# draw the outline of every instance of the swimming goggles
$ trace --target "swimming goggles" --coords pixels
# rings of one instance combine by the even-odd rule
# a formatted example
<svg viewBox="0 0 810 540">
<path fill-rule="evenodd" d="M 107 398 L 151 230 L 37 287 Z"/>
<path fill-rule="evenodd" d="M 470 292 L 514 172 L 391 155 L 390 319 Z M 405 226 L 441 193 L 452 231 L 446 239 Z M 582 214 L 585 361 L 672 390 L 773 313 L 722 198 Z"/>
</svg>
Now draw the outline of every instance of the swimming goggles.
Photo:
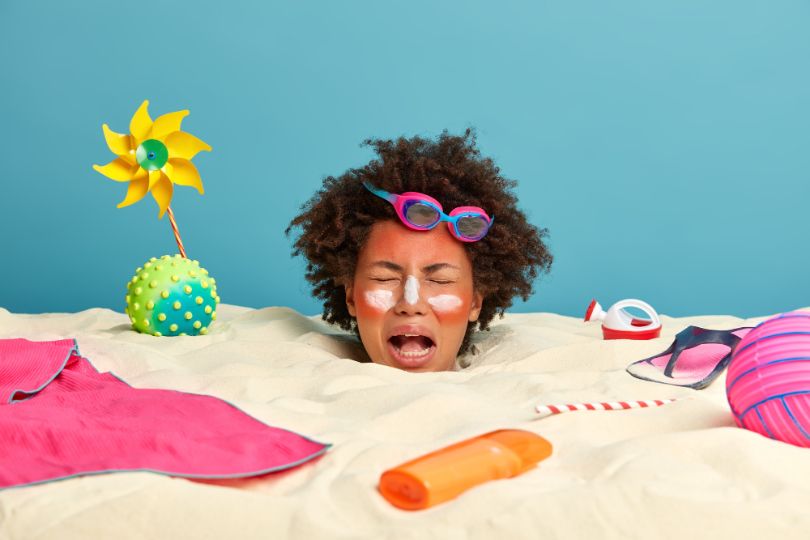
<svg viewBox="0 0 810 540">
<path fill-rule="evenodd" d="M 471 206 L 464 206 L 453 209 L 449 215 L 443 212 L 441 204 L 430 196 L 416 192 L 407 192 L 397 195 L 375 187 L 368 182 L 364 181 L 363 186 L 376 196 L 386 200 L 393 205 L 400 220 L 408 228 L 421 231 L 430 230 L 436 227 L 440 222 L 444 221 L 448 222 L 448 228 L 455 238 L 463 242 L 474 242 L 482 239 L 488 232 L 495 218 L 490 218 L 482 208 Z"/>
</svg>

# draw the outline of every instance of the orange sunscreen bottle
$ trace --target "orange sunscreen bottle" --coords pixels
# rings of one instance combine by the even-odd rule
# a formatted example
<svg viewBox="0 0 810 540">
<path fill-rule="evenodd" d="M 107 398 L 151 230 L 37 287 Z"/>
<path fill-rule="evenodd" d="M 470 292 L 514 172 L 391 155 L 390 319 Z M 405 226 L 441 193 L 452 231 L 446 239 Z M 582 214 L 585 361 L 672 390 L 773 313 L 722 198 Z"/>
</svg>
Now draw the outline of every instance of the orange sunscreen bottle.
<svg viewBox="0 0 810 540">
<path fill-rule="evenodd" d="M 536 466 L 538 462 L 550 456 L 552 452 L 552 445 L 545 439 L 531 432 L 520 430 L 498 430 L 448 446 L 386 471 L 381 475 L 379 489 L 384 498 L 396 507 L 407 510 L 424 509 L 454 498 L 469 488 L 490 480 L 514 477 Z"/>
</svg>

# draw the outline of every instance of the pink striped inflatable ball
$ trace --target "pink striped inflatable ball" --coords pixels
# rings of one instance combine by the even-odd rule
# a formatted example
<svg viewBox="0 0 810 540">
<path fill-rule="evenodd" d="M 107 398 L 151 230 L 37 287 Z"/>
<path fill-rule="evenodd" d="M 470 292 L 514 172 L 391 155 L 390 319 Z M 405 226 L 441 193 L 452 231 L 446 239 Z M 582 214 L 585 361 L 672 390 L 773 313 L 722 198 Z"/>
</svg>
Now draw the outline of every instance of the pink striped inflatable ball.
<svg viewBox="0 0 810 540">
<path fill-rule="evenodd" d="M 790 312 L 766 320 L 747 334 L 736 347 L 729 365 L 726 382 L 727 398 L 737 425 L 768 437 L 803 447 L 810 447 L 810 312 Z"/>
</svg>

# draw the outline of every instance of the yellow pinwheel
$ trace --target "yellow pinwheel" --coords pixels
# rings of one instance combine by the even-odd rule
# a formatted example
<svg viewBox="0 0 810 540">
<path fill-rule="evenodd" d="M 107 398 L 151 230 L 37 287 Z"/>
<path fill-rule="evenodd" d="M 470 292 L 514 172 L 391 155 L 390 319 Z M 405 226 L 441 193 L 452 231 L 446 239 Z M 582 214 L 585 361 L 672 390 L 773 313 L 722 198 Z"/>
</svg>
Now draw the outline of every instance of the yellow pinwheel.
<svg viewBox="0 0 810 540">
<path fill-rule="evenodd" d="M 125 199 L 117 205 L 119 209 L 141 200 L 150 191 L 159 207 L 159 218 L 163 217 L 171 202 L 174 184 L 195 187 L 202 195 L 204 191 L 198 170 L 190 160 L 199 152 L 212 150 L 209 145 L 196 137 L 181 130 L 181 122 L 190 112 L 185 110 L 168 113 L 152 120 L 148 112 L 149 100 L 145 100 L 132 117 L 129 128 L 130 134 L 119 134 L 114 132 L 104 123 L 102 127 L 107 145 L 117 158 L 103 166 L 93 165 L 94 169 L 112 180 L 129 183 Z"/>
</svg>

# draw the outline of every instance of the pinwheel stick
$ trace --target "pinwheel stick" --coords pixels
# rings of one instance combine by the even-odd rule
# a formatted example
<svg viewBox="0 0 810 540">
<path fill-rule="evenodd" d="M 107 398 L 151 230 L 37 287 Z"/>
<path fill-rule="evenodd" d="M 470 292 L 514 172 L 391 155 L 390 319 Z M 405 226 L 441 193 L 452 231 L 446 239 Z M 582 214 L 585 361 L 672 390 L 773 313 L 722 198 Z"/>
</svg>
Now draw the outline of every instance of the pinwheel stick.
<svg viewBox="0 0 810 540">
<path fill-rule="evenodd" d="M 173 212 L 170 206 L 166 208 L 169 219 L 180 253 L 183 258 L 187 258 L 185 251 L 179 232 L 174 216 Z"/>
</svg>

